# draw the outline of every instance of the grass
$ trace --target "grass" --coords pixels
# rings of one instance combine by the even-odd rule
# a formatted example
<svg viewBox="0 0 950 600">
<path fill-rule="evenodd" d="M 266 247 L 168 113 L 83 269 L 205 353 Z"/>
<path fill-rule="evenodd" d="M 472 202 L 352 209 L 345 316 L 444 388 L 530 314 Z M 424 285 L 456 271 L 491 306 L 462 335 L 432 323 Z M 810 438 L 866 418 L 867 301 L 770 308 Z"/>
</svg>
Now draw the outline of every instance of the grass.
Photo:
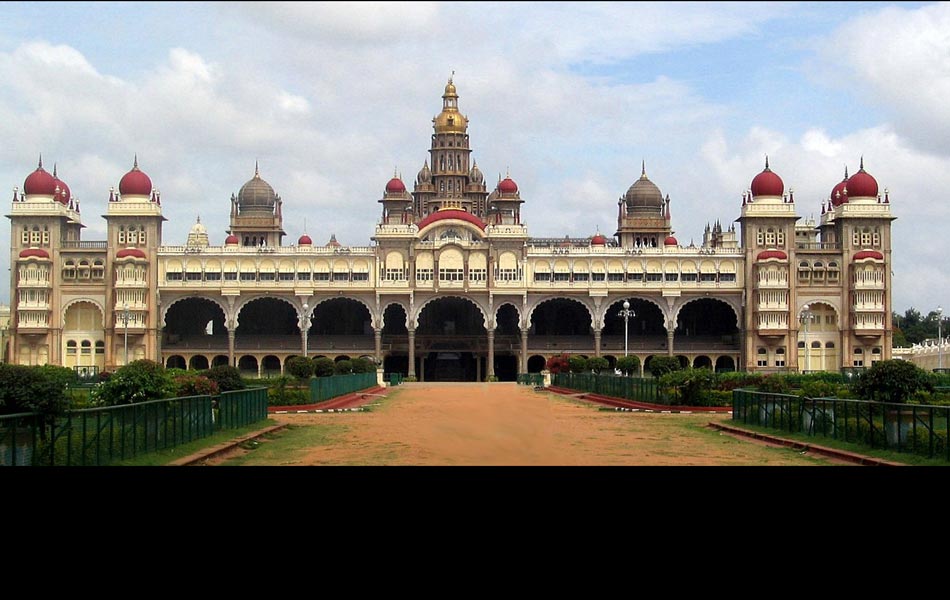
<svg viewBox="0 0 950 600">
<path fill-rule="evenodd" d="M 253 452 L 226 461 L 222 464 L 226 466 L 275 465 L 288 465 L 297 463 L 296 456 L 315 447 L 332 445 L 349 429 L 345 426 L 340 424 L 328 424 L 326 425 L 308 425 L 304 426 L 290 425 L 286 428 L 269 436 L 267 442 L 253 447 Z"/>
<path fill-rule="evenodd" d="M 162 466 L 199 451 L 260 430 L 278 423 L 270 418 L 241 428 L 225 430 L 203 438 L 165 450 L 160 450 L 141 455 L 134 458 L 114 463 L 110 466 Z"/>
<path fill-rule="evenodd" d="M 950 466 L 948 462 L 938 459 L 932 459 L 919 455 L 891 450 L 872 448 L 866 445 L 852 442 L 847 442 L 830 437 L 820 436 L 812 436 L 797 432 L 791 432 L 729 420 L 722 423 L 737 427 L 782 438 L 856 453 L 875 458 L 917 466 Z"/>
</svg>

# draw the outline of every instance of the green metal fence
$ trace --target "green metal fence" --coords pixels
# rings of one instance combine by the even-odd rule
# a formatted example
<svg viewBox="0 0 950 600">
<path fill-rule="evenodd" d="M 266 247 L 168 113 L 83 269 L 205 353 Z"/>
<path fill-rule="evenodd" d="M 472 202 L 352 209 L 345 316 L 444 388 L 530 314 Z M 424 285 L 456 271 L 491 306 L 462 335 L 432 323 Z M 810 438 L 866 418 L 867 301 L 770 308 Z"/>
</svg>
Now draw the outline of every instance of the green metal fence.
<svg viewBox="0 0 950 600">
<path fill-rule="evenodd" d="M 824 437 L 866 445 L 872 448 L 883 448 L 950 461 L 950 407 L 874 402 L 859 400 L 831 398 L 811 398 L 738 389 L 733 391 L 733 421 L 818 437 Z"/>
<path fill-rule="evenodd" d="M 221 393 L 217 401 L 217 411 L 216 428 L 220 430 L 241 427 L 267 418 L 268 397 L 267 388 L 252 388 L 250 389 L 238 390 Z"/>
<path fill-rule="evenodd" d="M 376 373 L 359 373 L 357 374 L 341 375 L 313 378 L 310 383 L 311 403 L 319 403 L 348 393 L 373 387 L 377 384 Z"/>
<path fill-rule="evenodd" d="M 543 375 L 540 373 L 519 373 L 517 376 L 517 383 L 521 385 L 543 386 Z"/>
<path fill-rule="evenodd" d="M 591 373 L 557 373 L 552 376 L 553 385 L 574 390 L 595 393 L 635 401 L 663 404 L 669 403 L 659 391 L 656 379 L 638 378 L 613 375 L 599 375 Z"/>
</svg>

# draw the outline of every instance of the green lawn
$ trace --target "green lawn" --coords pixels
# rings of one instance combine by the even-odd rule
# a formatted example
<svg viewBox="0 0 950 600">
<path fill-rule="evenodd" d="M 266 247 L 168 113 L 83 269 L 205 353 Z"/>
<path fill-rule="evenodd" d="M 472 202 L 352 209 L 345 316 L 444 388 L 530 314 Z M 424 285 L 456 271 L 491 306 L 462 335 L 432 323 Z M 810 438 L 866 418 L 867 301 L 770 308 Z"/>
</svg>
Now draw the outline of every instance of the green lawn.
<svg viewBox="0 0 950 600">
<path fill-rule="evenodd" d="M 241 428 L 224 430 L 207 437 L 184 444 L 165 450 L 160 450 L 141 455 L 134 458 L 114 463 L 109 466 L 161 466 L 199 451 L 277 424 L 273 419 L 267 419 Z"/>
</svg>

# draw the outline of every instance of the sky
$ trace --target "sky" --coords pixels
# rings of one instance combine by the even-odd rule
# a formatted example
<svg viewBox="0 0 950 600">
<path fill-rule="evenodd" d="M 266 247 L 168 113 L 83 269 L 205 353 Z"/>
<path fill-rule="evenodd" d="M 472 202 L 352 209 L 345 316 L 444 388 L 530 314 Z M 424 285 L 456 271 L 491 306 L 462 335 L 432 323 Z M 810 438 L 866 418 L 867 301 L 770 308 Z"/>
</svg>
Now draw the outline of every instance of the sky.
<svg viewBox="0 0 950 600">
<path fill-rule="evenodd" d="M 334 233 L 343 245 L 370 246 L 386 181 L 397 171 L 410 188 L 428 155 L 433 117 L 441 111 L 444 84 L 453 72 L 475 159 L 491 185 L 508 172 L 521 189 L 523 221 L 534 238 L 614 234 L 618 199 L 639 176 L 643 160 L 649 177 L 671 200 L 673 227 L 680 243 L 700 242 L 706 223 L 729 225 L 739 216 L 742 195 L 768 156 L 771 167 L 795 193 L 797 215 L 817 218 L 833 187 L 864 158 L 865 167 L 889 193 L 893 215 L 893 307 L 900 313 L 913 306 L 925 314 L 950 302 L 950 235 L 950 25 L 949 3 L 710 3 L 254 2 L 110 3 L 4 2 L 0 4 L 0 178 L 8 204 L 41 155 L 48 171 L 53 163 L 82 206 L 85 240 L 105 239 L 105 212 L 109 191 L 131 167 L 134 155 L 162 195 L 165 245 L 183 244 L 198 215 L 216 245 L 226 238 L 231 198 L 254 173 L 254 164 L 282 198 L 287 244 L 306 232 L 321 245 Z M 0 228 L 0 246 L 10 247 L 10 222 Z M 0 268 L 9 272 L 9 254 L 0 252 Z M 0 285 L 0 302 L 9 304 L 9 290 Z"/>
</svg>

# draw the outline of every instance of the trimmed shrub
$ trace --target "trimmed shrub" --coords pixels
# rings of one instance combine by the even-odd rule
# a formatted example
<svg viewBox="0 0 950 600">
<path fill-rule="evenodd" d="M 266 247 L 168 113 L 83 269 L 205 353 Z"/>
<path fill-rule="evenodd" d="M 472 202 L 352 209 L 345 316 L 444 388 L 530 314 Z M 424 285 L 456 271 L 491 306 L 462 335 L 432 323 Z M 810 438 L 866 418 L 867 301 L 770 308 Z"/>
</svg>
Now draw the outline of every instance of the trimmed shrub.
<svg viewBox="0 0 950 600">
<path fill-rule="evenodd" d="M 353 366 L 351 360 L 344 359 L 336 362 L 334 368 L 334 373 L 338 375 L 344 375 L 353 373 Z"/>
<path fill-rule="evenodd" d="M 609 370 L 609 362 L 606 358 L 602 357 L 592 357 L 587 362 L 587 367 L 595 373 L 599 374 L 605 371 Z"/>
<path fill-rule="evenodd" d="M 217 383 L 206 376 L 201 374 L 191 373 L 186 373 L 172 378 L 175 387 L 173 395 L 179 397 L 208 395 L 213 396 L 218 395 L 220 391 Z"/>
<path fill-rule="evenodd" d="M 219 365 L 200 373 L 216 383 L 220 392 L 230 391 L 243 389 L 246 387 L 244 381 L 241 377 L 239 369 L 235 367 L 226 365 Z"/>
<path fill-rule="evenodd" d="M 352 373 L 376 373 L 376 364 L 374 361 L 364 358 L 357 358 L 351 360 Z"/>
<path fill-rule="evenodd" d="M 301 356 L 292 356 L 287 359 L 285 363 L 285 371 L 298 379 L 308 379 L 313 375 L 314 365 L 312 360 Z"/>
<path fill-rule="evenodd" d="M 332 376 L 335 371 L 335 364 L 333 360 L 326 357 L 321 357 L 312 359 L 313 365 L 313 371 L 315 376 L 322 377 Z"/>
<path fill-rule="evenodd" d="M 925 371 L 911 362 L 903 360 L 886 360 L 877 362 L 869 369 L 860 375 L 856 381 L 852 383 L 852 391 L 863 399 L 897 403 L 904 403 L 919 391 L 934 392 L 934 375 Z"/>
<path fill-rule="evenodd" d="M 616 368 L 620 370 L 624 375 L 631 376 L 635 376 L 639 375 L 640 364 L 640 360 L 637 356 L 627 356 L 618 358 L 616 362 Z"/>
<path fill-rule="evenodd" d="M 107 405 L 130 404 L 169 397 L 174 394 L 175 387 L 172 379 L 161 364 L 147 359 L 141 359 L 119 368 L 110 379 L 100 385 L 93 391 L 92 396 L 96 402 Z"/>
<path fill-rule="evenodd" d="M 270 385 L 268 388 L 268 406 L 289 406 L 306 404 L 310 404 L 310 395 L 309 388 L 302 389 L 298 387 L 293 387 L 287 384 L 291 383 L 291 378 L 286 376 L 280 376 L 270 380 Z"/>
<path fill-rule="evenodd" d="M 569 369 L 571 373 L 586 373 L 589 369 L 589 360 L 579 355 L 569 356 L 568 363 Z"/>
<path fill-rule="evenodd" d="M 659 385 L 662 391 L 668 394 L 671 404 L 680 404 L 690 406 L 702 406 L 706 399 L 706 395 L 713 387 L 715 375 L 709 368 L 688 368 L 667 373 L 660 377 Z"/>
<path fill-rule="evenodd" d="M 791 388 L 787 378 L 785 376 L 778 374 L 770 374 L 762 377 L 757 386 L 758 390 L 767 393 L 775 393 L 786 394 L 790 392 Z"/>
<path fill-rule="evenodd" d="M 663 376 L 665 374 L 683 369 L 679 361 L 676 357 L 664 356 L 654 356 L 649 362 L 648 369 L 654 377 L 658 378 Z"/>
<path fill-rule="evenodd" d="M 548 359 L 546 363 L 546 369 L 553 374 L 565 372 L 563 373 L 570 372 L 569 356 L 564 354 L 554 356 Z"/>
</svg>

